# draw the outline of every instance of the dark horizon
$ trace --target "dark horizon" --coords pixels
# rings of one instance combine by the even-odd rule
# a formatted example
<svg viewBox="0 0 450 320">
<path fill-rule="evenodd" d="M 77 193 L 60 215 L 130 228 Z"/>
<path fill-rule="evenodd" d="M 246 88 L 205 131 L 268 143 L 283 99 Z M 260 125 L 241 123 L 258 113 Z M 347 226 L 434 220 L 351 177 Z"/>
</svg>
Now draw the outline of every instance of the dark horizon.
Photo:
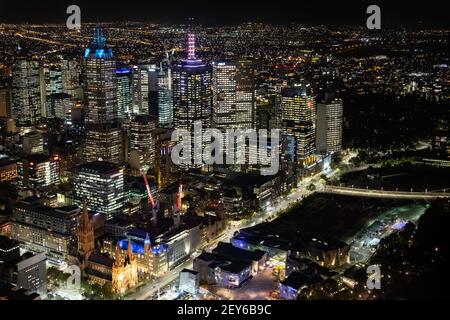
<svg viewBox="0 0 450 320">
<path fill-rule="evenodd" d="M 181 1 L 161 2 L 128 0 L 124 3 L 114 2 L 97 2 L 81 0 L 72 1 L 64 0 L 43 0 L 31 3 L 24 0 L 16 1 L 3 1 L 0 5 L 0 23 L 65 23 L 67 18 L 66 9 L 68 5 L 77 4 L 81 7 L 82 22 L 122 22 L 129 21 L 177 24 L 187 23 L 189 17 L 194 18 L 196 23 L 209 25 L 220 24 L 237 24 L 247 22 L 258 22 L 279 24 L 298 23 L 309 25 L 364 25 L 368 15 L 365 12 L 368 5 L 375 4 L 380 5 L 382 16 L 382 25 L 389 27 L 403 26 L 410 27 L 449 27 L 448 10 L 448 2 L 437 0 L 428 1 L 425 6 L 406 1 L 369 1 L 365 0 L 340 3 L 325 1 L 320 2 L 284 0 L 273 3 L 252 0 L 244 1 L 231 0 L 224 2 L 215 2 L 200 0 L 191 4 Z"/>
</svg>

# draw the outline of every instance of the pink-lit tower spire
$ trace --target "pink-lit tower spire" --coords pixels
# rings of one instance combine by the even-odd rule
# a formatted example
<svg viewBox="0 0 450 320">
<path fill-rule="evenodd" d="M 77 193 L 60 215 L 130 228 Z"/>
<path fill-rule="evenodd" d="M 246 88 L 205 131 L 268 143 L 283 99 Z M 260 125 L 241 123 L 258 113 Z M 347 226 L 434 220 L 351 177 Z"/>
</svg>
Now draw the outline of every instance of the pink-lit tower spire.
<svg viewBox="0 0 450 320">
<path fill-rule="evenodd" d="M 196 59 L 195 52 L 195 34 L 191 32 L 189 32 L 188 35 L 188 60 L 194 60 Z"/>
</svg>

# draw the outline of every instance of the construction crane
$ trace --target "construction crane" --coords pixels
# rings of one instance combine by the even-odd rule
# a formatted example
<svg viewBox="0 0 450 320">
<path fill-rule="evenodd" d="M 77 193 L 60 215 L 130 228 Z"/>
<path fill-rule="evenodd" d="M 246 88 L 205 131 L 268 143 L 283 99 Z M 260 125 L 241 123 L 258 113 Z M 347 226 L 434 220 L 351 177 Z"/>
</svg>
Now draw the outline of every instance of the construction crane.
<svg viewBox="0 0 450 320">
<path fill-rule="evenodd" d="M 153 215 L 152 219 L 154 224 L 156 225 L 157 221 L 157 204 L 156 204 L 152 195 L 151 191 L 146 174 L 147 173 L 143 170 L 141 170 L 141 174 L 143 177 L 147 191 L 148 195 L 152 208 L 152 215 Z"/>
<path fill-rule="evenodd" d="M 178 210 L 180 210 L 181 212 L 182 200 L 181 202 L 182 196 L 182 183 L 180 179 L 178 194 L 177 201 L 177 206 Z"/>
</svg>

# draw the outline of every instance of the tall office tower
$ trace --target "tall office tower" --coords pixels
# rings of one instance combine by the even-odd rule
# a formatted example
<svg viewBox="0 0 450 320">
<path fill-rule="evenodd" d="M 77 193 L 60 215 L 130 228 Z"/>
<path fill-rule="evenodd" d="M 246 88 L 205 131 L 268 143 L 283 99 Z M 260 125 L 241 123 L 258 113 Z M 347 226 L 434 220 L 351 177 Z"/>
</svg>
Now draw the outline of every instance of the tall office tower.
<svg viewBox="0 0 450 320">
<path fill-rule="evenodd" d="M 258 94 L 256 98 L 255 119 L 255 127 L 258 129 L 264 129 L 268 130 L 281 128 L 280 123 L 280 117 L 281 119 L 280 111 L 281 97 L 279 93 L 274 91 L 265 91 Z"/>
<path fill-rule="evenodd" d="M 72 57 L 66 55 L 61 58 L 62 83 L 63 88 L 63 92 L 69 95 L 75 99 L 81 99 L 80 94 L 82 92 L 80 82 L 80 77 L 81 67 L 78 58 Z"/>
<path fill-rule="evenodd" d="M 314 123 L 315 115 L 315 98 L 311 94 L 311 90 L 309 86 L 305 85 L 298 85 L 287 88 L 284 88 L 281 92 L 281 97 L 282 127 L 284 135 L 295 140 L 295 148 L 296 162 L 302 165 L 308 158 L 314 154 L 315 150 L 315 127 Z"/>
<path fill-rule="evenodd" d="M 149 112 L 148 114 L 153 117 L 151 118 L 158 119 L 159 111 L 158 102 L 159 104 L 159 72 L 160 72 L 157 68 L 157 66 L 153 64 L 149 66 Z"/>
<path fill-rule="evenodd" d="M 51 156 L 44 154 L 33 154 L 17 161 L 18 182 L 18 187 L 29 188 L 35 190 L 42 189 L 59 184 L 60 180 L 60 158 L 57 156 Z"/>
<path fill-rule="evenodd" d="M 149 116 L 142 115 L 138 115 L 131 121 L 130 126 L 130 136 L 129 141 L 130 161 L 137 162 L 137 158 L 139 159 L 139 168 L 146 170 L 154 166 L 155 158 L 155 144 L 153 136 L 153 132 L 155 129 L 155 121 Z M 133 164 L 135 165 L 131 167 L 136 167 L 136 163 Z"/>
<path fill-rule="evenodd" d="M 192 163 L 183 167 L 187 168 L 198 168 L 202 167 L 202 162 L 201 155 L 194 152 L 194 145 L 201 145 L 206 143 L 205 139 L 194 135 L 194 122 L 198 121 L 202 122 L 203 134 L 205 129 L 211 126 L 212 93 L 211 88 L 211 68 L 195 57 L 195 36 L 191 32 L 188 36 L 188 57 L 173 69 L 173 85 L 174 125 L 175 129 L 183 129 L 188 130 L 191 134 L 192 151 L 191 155 Z"/>
<path fill-rule="evenodd" d="M 225 134 L 227 129 L 234 129 L 236 128 L 247 129 L 251 128 L 251 120 L 250 123 L 245 122 L 246 113 L 237 114 L 237 88 L 236 84 L 237 76 L 237 72 L 236 63 L 229 61 L 219 61 L 212 64 L 212 89 L 213 97 L 212 120 L 212 126 L 219 129 Z M 243 146 L 241 146 L 234 142 L 234 153 L 237 157 L 237 154 L 243 151 L 245 154 L 246 163 L 248 163 L 248 158 L 250 154 L 257 155 L 257 150 L 250 150 L 251 146 L 242 150 L 238 149 Z M 224 135 L 223 145 L 225 151 L 229 142 L 226 135 Z M 232 166 L 231 168 L 239 171 L 242 169 L 241 166 Z M 239 118 L 240 116 L 244 118 Z"/>
<path fill-rule="evenodd" d="M 84 157 L 86 162 L 98 161 L 108 161 L 117 164 L 122 163 L 122 132 L 120 128 L 117 124 L 111 124 L 106 123 L 102 124 L 90 124 L 86 133 L 85 148 Z"/>
<path fill-rule="evenodd" d="M 173 126 L 173 110 L 172 87 L 171 69 L 164 70 L 162 68 L 158 74 L 158 126 L 165 128 Z"/>
<path fill-rule="evenodd" d="M 126 200 L 124 181 L 124 175 L 123 168 L 112 163 L 101 161 L 94 161 L 78 166 L 73 169 L 73 175 L 74 193 L 73 198 L 76 205 L 82 208 L 86 196 L 87 208 L 89 211 L 98 212 L 106 215 L 107 220 L 121 214 Z"/>
<path fill-rule="evenodd" d="M 7 80 L 1 79 L 0 80 L 0 117 L 11 118 L 12 114 L 12 110 L 11 109 L 12 105 L 11 86 L 11 82 Z"/>
<path fill-rule="evenodd" d="M 340 152 L 342 145 L 342 129 L 343 107 L 342 99 L 335 98 L 325 100 L 322 102 L 317 104 L 317 116 L 316 139 L 316 147 L 319 152 L 327 153 Z"/>
<path fill-rule="evenodd" d="M 255 70 L 254 62 L 251 58 L 243 57 L 237 61 L 236 72 L 236 110 L 237 126 L 241 128 L 255 128 Z"/>
<path fill-rule="evenodd" d="M 149 115 L 149 101 L 150 79 L 150 65 L 145 64 L 143 65 L 137 65 L 133 66 L 132 71 L 132 87 L 133 97 L 132 101 L 133 109 L 133 115 Z"/>
<path fill-rule="evenodd" d="M 117 119 L 117 111 L 116 62 L 111 48 L 106 48 L 106 39 L 101 30 L 97 28 L 94 33 L 92 47 L 85 50 L 83 62 L 84 72 L 83 76 L 85 91 L 86 115 L 86 122 L 95 124 L 102 123 L 114 123 Z"/>
<path fill-rule="evenodd" d="M 118 118 L 122 121 L 127 118 L 131 115 L 132 107 L 132 72 L 130 68 L 123 67 L 116 70 L 117 84 L 117 90 L 118 112 Z"/>
<path fill-rule="evenodd" d="M 214 62 L 212 66 L 212 91 L 213 97 L 212 120 L 212 124 L 214 127 L 224 131 L 227 129 L 235 128 L 237 123 L 236 104 L 236 66 L 233 62 L 227 61 L 222 61 L 218 62 Z"/>
<path fill-rule="evenodd" d="M 14 65 L 13 72 L 12 95 L 13 99 L 12 114 L 18 126 L 34 126 L 40 121 L 41 115 L 41 100 L 40 87 L 39 62 L 35 60 L 28 60 L 25 58 L 19 58 Z"/>
<path fill-rule="evenodd" d="M 107 161 L 118 164 L 122 162 L 121 141 L 121 131 L 117 123 L 118 112 L 117 95 L 116 62 L 111 48 L 107 48 L 106 43 L 106 39 L 101 30 L 97 28 L 95 30 L 91 48 L 86 48 L 84 56 L 83 65 L 84 102 L 85 112 L 86 135 L 85 148 L 85 158 L 88 162 L 101 159 Z"/>
</svg>

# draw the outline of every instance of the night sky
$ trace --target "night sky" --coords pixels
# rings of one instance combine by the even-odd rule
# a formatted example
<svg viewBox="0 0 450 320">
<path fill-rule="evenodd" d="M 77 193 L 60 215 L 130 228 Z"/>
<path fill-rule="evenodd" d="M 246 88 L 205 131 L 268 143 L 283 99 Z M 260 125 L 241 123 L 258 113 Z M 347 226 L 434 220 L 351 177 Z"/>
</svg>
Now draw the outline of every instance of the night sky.
<svg viewBox="0 0 450 320">
<path fill-rule="evenodd" d="M 0 0 L 0 22 L 20 22 L 39 23 L 43 22 L 64 23 L 67 16 L 65 12 L 68 5 L 77 4 L 81 7 L 82 15 L 82 22 L 141 21 L 164 23 L 182 23 L 187 21 L 188 17 L 193 17 L 198 23 L 209 24 L 230 24 L 249 21 L 278 23 L 295 22 L 310 24 L 361 24 L 365 25 L 366 17 L 365 10 L 369 4 L 376 4 L 380 6 L 382 11 L 382 26 L 432 26 L 449 27 L 450 15 L 448 0 L 429 0 L 418 3 L 402 0 L 379 1 L 375 0 L 342 0 L 338 1 L 296 0 L 223 0 L 219 1 L 211 0 L 184 1 L 176 0 L 102 0 Z"/>
</svg>

